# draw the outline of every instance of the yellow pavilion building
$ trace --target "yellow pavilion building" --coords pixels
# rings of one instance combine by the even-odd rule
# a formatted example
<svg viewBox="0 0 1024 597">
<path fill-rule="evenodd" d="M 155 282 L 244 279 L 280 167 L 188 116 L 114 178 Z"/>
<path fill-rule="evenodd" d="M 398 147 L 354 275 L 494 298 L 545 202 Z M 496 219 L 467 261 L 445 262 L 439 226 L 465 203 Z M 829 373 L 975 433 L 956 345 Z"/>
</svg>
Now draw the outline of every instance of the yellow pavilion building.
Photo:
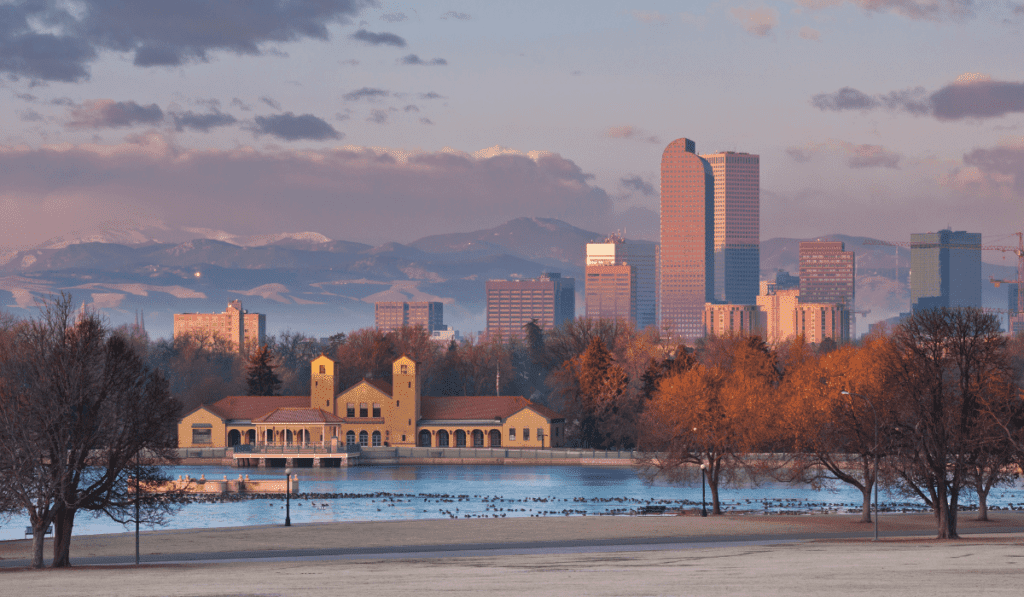
<svg viewBox="0 0 1024 597">
<path fill-rule="evenodd" d="M 217 448 L 244 445 L 270 446 L 313 445 L 335 448 L 339 446 L 502 447 L 517 448 L 563 447 L 565 421 L 562 415 L 519 396 L 460 396 L 438 397 L 421 395 L 422 373 L 417 363 L 406 355 L 394 360 L 391 385 L 381 380 L 364 379 L 343 391 L 339 387 L 338 363 L 326 356 L 321 356 L 311 362 L 311 396 L 230 396 L 211 404 L 203 405 L 184 416 L 178 423 L 178 446 L 184 448 Z"/>
</svg>

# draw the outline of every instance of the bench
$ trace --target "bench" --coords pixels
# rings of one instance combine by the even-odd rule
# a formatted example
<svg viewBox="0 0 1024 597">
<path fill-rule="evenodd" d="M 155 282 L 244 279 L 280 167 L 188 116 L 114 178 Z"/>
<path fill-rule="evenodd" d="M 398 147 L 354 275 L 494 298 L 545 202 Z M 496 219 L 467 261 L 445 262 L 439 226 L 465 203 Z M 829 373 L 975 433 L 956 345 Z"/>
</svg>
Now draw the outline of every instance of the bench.
<svg viewBox="0 0 1024 597">
<path fill-rule="evenodd" d="M 25 526 L 25 537 L 34 536 L 33 529 L 31 526 Z M 49 525 L 44 534 L 44 538 L 46 534 L 47 535 L 53 536 L 53 524 Z"/>
</svg>

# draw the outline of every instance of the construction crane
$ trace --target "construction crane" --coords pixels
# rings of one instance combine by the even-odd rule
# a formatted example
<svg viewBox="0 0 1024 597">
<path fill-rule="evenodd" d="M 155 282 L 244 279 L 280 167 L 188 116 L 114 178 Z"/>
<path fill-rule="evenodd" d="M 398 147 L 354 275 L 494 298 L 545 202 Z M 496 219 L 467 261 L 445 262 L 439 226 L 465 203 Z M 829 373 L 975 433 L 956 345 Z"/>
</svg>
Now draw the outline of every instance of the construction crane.
<svg viewBox="0 0 1024 597">
<path fill-rule="evenodd" d="M 1018 326 L 1024 329 L 1024 232 L 1015 232 L 1018 237 L 1018 246 L 984 245 L 954 244 L 946 244 L 922 242 L 895 242 L 872 240 L 867 240 L 863 244 L 868 245 L 897 246 L 921 249 L 940 248 L 949 249 L 994 250 L 1005 252 L 1011 252 L 1017 254 L 1017 275 L 1015 280 L 1008 280 L 989 278 L 997 289 L 1001 284 L 1017 284 L 1017 297 L 1016 314 L 1008 312 L 1008 331 L 1013 334 Z"/>
</svg>

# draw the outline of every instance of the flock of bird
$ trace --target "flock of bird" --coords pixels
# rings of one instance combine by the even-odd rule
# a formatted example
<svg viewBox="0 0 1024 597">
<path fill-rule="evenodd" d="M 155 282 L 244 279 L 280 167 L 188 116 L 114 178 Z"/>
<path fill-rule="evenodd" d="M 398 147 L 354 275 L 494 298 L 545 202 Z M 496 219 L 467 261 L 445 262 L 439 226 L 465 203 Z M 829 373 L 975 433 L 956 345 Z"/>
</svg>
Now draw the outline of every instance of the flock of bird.
<svg viewBox="0 0 1024 597">
<path fill-rule="evenodd" d="M 415 503 L 425 518 L 432 517 L 432 511 L 442 518 L 456 519 L 522 517 L 609 515 L 675 515 L 698 510 L 704 505 L 709 509 L 712 503 L 687 500 L 644 499 L 628 497 L 611 497 L 599 498 L 543 496 L 514 499 L 499 496 L 422 493 L 414 494 L 383 492 L 369 493 L 296 493 L 291 497 L 291 507 L 328 511 L 343 506 L 339 501 L 350 500 L 365 500 L 379 513 L 391 508 L 411 509 Z M 806 501 L 799 499 L 745 499 L 733 502 L 723 502 L 722 510 L 736 514 L 793 514 L 858 512 L 861 504 Z M 266 499 L 271 507 L 286 508 L 281 493 L 227 493 L 223 494 L 190 494 L 181 498 L 180 502 L 193 504 L 241 502 Z M 916 512 L 927 511 L 926 507 L 917 503 L 884 503 L 879 505 L 880 512 Z M 1003 506 L 989 506 L 990 510 L 1024 510 L 1024 504 L 1010 504 Z M 976 504 L 962 504 L 961 510 L 976 510 Z M 425 509 L 426 504 L 435 504 Z"/>
</svg>

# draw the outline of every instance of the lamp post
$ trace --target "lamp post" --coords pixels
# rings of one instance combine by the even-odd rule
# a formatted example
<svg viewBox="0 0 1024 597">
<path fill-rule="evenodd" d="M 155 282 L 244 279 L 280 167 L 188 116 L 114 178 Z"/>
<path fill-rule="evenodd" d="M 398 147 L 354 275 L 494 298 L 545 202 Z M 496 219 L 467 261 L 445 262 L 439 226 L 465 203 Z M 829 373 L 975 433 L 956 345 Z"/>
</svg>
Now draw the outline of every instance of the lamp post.
<svg viewBox="0 0 1024 597">
<path fill-rule="evenodd" d="M 702 474 L 702 512 L 701 517 L 707 517 L 706 502 L 706 464 L 702 463 L 700 467 Z"/>
<path fill-rule="evenodd" d="M 285 526 L 291 526 L 290 513 L 290 494 L 291 472 L 291 468 L 286 468 L 285 472 L 286 474 L 285 484 L 286 500 L 286 513 Z"/>
<path fill-rule="evenodd" d="M 878 529 L 878 476 L 879 456 L 878 452 L 879 448 L 879 423 L 877 411 L 874 405 L 870 399 L 863 395 L 843 390 L 841 394 L 849 396 L 856 396 L 864 400 L 872 409 L 874 421 L 874 433 L 875 437 L 873 450 L 874 460 L 874 475 L 873 479 L 874 487 L 874 537 L 873 541 L 878 541 L 879 534 Z"/>
</svg>

